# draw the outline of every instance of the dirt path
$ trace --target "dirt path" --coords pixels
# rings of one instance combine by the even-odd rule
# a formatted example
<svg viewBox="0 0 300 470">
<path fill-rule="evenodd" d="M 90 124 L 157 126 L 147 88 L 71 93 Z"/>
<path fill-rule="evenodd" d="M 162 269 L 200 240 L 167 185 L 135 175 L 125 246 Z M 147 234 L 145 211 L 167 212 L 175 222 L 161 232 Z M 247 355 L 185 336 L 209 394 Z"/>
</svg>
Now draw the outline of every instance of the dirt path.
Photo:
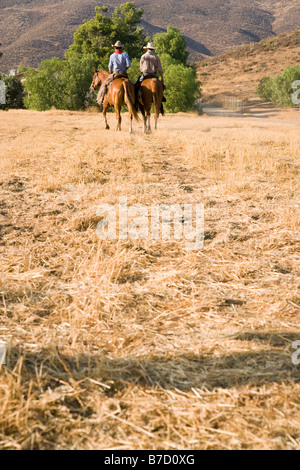
<svg viewBox="0 0 300 470">
<path fill-rule="evenodd" d="M 295 124 L 300 126 L 300 110 L 291 110 L 287 109 L 283 110 L 274 108 L 269 106 L 268 107 L 258 106 L 249 106 L 245 108 L 244 112 L 235 111 L 214 105 L 203 105 L 203 112 L 208 116 L 220 117 L 227 118 L 233 118 L 242 120 L 249 119 L 268 119 L 270 122 L 270 126 L 273 123 L 278 123 L 283 121 L 287 124 Z"/>
</svg>

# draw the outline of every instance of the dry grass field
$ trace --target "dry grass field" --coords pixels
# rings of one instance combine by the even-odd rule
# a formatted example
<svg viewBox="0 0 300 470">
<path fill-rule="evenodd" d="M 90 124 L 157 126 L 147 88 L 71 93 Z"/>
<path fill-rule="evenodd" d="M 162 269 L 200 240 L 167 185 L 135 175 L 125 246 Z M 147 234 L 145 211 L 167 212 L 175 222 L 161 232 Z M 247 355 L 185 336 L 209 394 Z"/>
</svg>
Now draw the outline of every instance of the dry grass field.
<svg viewBox="0 0 300 470">
<path fill-rule="evenodd" d="M 0 366 L 0 449 L 148 449 L 152 450 L 209 449 L 300 449 L 300 367 L 292 363 L 292 342 L 300 339 L 299 318 L 300 314 L 299 193 L 300 113 L 286 114 L 282 119 L 224 118 L 190 115 L 169 115 L 159 121 L 159 131 L 146 137 L 135 123 L 133 136 L 128 134 L 126 116 L 121 134 L 103 130 L 102 116 L 94 113 L 8 111 L 0 113 L 0 264 L 0 339 L 8 344 L 6 365 Z M 128 204 L 179 203 L 203 203 L 205 208 L 205 244 L 201 251 L 187 251 L 184 241 L 125 240 L 101 241 L 96 235 L 97 208 L 100 203 L 118 204 L 119 196 L 127 196 Z"/>
</svg>

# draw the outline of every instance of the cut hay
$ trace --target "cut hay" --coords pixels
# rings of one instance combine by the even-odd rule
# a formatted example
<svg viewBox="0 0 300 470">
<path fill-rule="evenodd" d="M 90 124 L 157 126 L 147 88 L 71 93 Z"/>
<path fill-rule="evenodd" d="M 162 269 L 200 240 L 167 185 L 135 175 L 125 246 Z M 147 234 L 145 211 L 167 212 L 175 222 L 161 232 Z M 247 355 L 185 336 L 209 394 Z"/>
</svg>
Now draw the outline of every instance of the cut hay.
<svg viewBox="0 0 300 470">
<path fill-rule="evenodd" d="M 6 364 L 0 367 L 0 449 L 145 449 L 157 450 L 204 449 L 300 449 L 300 368 L 292 362 L 293 342 L 300 339 L 299 171 L 300 125 L 289 121 L 210 118 L 191 116 L 168 116 L 161 120 L 157 134 L 145 138 L 137 127 L 132 136 L 103 131 L 101 116 L 90 113 L 49 112 L 43 113 L 12 111 L 1 114 L 0 241 L 0 341 L 7 343 Z M 164 204 L 203 203 L 205 208 L 205 247 L 197 252 L 186 251 L 185 241 L 124 240 L 100 241 L 97 236 L 97 208 L 100 203 L 114 204 L 125 194 L 129 204 Z"/>
</svg>

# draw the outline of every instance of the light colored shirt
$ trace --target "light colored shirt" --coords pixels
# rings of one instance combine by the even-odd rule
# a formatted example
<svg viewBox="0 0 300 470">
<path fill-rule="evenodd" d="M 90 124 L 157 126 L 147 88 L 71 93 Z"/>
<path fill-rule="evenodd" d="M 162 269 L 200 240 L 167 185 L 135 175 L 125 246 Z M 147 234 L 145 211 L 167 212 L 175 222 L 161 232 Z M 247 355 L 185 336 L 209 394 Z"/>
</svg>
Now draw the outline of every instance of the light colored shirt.
<svg viewBox="0 0 300 470">
<path fill-rule="evenodd" d="M 122 54 L 114 53 L 110 56 L 109 66 L 109 70 L 111 70 L 115 72 L 117 71 L 124 72 L 131 66 L 131 61 L 130 61 L 128 53 L 124 52 Z"/>
<path fill-rule="evenodd" d="M 163 73 L 163 71 L 160 59 L 159 58 L 153 51 L 147 51 L 141 58 L 140 65 L 140 69 L 143 74 L 157 74 L 157 71 L 161 76 Z"/>
</svg>

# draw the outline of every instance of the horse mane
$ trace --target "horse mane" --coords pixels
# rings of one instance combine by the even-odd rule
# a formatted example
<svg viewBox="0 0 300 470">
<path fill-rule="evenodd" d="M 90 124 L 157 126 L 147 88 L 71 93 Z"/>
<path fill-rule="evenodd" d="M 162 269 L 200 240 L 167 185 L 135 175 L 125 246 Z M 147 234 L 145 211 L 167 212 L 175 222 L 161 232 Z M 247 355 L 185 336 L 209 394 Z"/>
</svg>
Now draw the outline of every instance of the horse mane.
<svg viewBox="0 0 300 470">
<path fill-rule="evenodd" d="M 110 75 L 109 72 L 106 71 L 101 69 L 97 69 L 96 73 L 98 74 L 101 73 L 101 74 L 106 76 L 106 78 Z"/>
</svg>

